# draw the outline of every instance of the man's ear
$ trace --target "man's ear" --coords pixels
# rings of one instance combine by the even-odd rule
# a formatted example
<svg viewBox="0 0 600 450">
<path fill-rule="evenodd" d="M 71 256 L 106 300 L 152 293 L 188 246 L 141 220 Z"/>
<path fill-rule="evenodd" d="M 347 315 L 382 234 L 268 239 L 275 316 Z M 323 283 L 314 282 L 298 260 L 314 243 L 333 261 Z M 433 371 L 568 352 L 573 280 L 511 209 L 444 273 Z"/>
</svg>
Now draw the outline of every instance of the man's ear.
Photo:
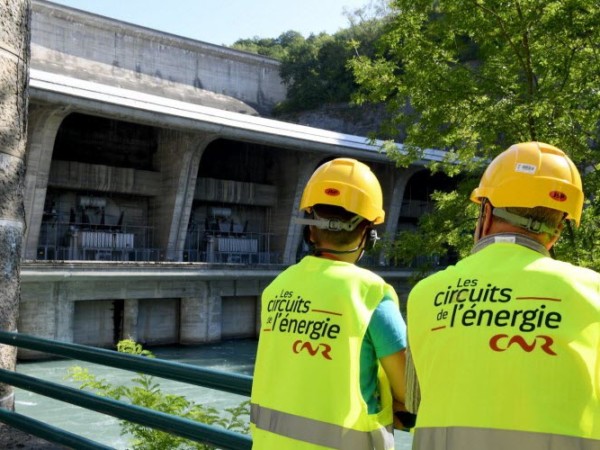
<svg viewBox="0 0 600 450">
<path fill-rule="evenodd" d="M 492 204 L 488 201 L 486 201 L 483 206 L 482 211 L 483 216 L 482 219 L 482 228 L 481 237 L 484 237 L 488 235 L 493 221 L 493 208 Z"/>
<path fill-rule="evenodd" d="M 488 234 L 490 229 L 493 216 L 492 213 L 492 206 L 490 202 L 483 198 L 480 205 L 480 210 L 474 235 L 474 239 L 475 243 Z"/>
<path fill-rule="evenodd" d="M 545 247 L 549 250 L 554 246 L 560 237 L 563 229 L 564 229 L 565 223 L 564 221 L 561 221 L 556 228 L 557 230 L 557 234 L 553 236 L 550 236 L 550 239 L 545 243 Z"/>
<path fill-rule="evenodd" d="M 314 244 L 313 240 L 312 240 L 310 227 L 309 225 L 305 225 L 303 228 L 303 239 L 306 244 L 310 246 L 313 246 Z"/>
</svg>

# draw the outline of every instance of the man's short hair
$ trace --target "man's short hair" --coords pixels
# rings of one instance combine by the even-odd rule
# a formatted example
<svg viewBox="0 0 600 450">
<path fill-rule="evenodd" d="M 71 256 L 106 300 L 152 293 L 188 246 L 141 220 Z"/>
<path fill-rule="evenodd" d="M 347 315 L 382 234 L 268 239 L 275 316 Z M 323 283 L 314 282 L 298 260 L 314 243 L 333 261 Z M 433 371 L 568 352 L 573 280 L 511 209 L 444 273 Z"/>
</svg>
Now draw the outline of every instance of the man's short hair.
<svg viewBox="0 0 600 450">
<path fill-rule="evenodd" d="M 316 241 L 315 244 L 319 247 L 320 241 L 324 240 L 338 246 L 344 246 L 353 242 L 356 238 L 362 234 L 369 222 L 365 219 L 352 231 L 343 230 L 339 231 L 326 230 L 313 227 L 313 235 Z M 347 222 L 357 216 L 353 213 L 341 207 L 332 205 L 321 204 L 313 205 L 313 209 L 317 216 L 327 219 L 339 219 L 340 221 Z"/>
<path fill-rule="evenodd" d="M 513 214 L 526 218 L 530 218 L 543 224 L 552 229 L 557 229 L 560 224 L 563 220 L 565 216 L 564 212 L 544 207 L 525 208 L 519 207 L 506 207 L 505 210 Z"/>
</svg>

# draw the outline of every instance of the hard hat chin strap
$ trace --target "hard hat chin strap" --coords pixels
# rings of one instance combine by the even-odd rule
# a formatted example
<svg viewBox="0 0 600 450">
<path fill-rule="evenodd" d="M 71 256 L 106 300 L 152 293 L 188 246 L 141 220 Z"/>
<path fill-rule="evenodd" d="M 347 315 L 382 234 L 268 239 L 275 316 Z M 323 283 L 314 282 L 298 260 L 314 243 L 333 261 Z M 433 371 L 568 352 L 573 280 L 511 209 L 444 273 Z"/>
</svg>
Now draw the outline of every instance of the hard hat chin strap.
<svg viewBox="0 0 600 450">
<path fill-rule="evenodd" d="M 321 229 L 332 231 L 353 231 L 365 219 L 358 215 L 355 216 L 348 221 L 343 221 L 337 218 L 328 219 L 319 217 L 313 210 L 313 218 L 294 218 L 295 223 L 306 225 L 311 225 Z"/>
<path fill-rule="evenodd" d="M 317 247 L 310 242 L 309 235 L 308 226 L 314 226 L 319 229 L 331 231 L 343 231 L 350 232 L 355 230 L 366 219 L 362 216 L 356 215 L 347 221 L 344 221 L 338 218 L 323 218 L 318 216 L 316 212 L 313 210 L 308 213 L 313 217 L 297 218 L 292 218 L 295 223 L 305 225 L 305 240 L 309 246 L 313 246 L 312 251 L 313 255 L 318 256 L 324 253 L 328 253 L 334 255 L 349 254 L 359 252 L 358 256 L 355 261 L 355 263 L 361 259 L 365 251 L 371 250 L 379 239 L 378 235 L 376 230 L 372 228 L 372 224 L 368 225 L 364 231 L 361 240 L 355 248 L 347 250 L 339 250 L 322 247 Z"/>
<path fill-rule="evenodd" d="M 557 228 L 550 227 L 546 224 L 533 218 L 525 217 L 512 213 L 503 208 L 493 208 L 492 214 L 497 217 L 515 226 L 526 229 L 527 231 L 538 234 L 545 233 L 549 234 L 551 236 L 556 236 L 560 234 L 560 230 Z"/>
</svg>

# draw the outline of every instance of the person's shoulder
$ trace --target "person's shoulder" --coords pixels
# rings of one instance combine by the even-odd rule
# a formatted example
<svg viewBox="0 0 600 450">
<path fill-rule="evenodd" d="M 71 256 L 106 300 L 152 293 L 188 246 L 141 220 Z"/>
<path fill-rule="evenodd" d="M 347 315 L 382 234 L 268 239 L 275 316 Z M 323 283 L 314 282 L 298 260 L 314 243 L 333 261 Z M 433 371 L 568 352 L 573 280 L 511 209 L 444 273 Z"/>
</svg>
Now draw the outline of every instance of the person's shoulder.
<svg viewBox="0 0 600 450">
<path fill-rule="evenodd" d="M 438 270 L 430 273 L 416 283 L 413 289 L 425 287 L 431 284 L 435 284 L 447 277 L 452 277 L 457 270 L 457 266 L 461 265 L 466 260 L 461 260 L 455 265 L 451 265 L 441 268 Z"/>
<path fill-rule="evenodd" d="M 356 264 L 350 263 L 341 263 L 337 262 L 339 268 L 343 270 L 356 274 L 356 276 L 360 276 L 368 278 L 382 278 L 377 274 L 370 268 L 363 267 Z"/>
<path fill-rule="evenodd" d="M 371 293 L 372 292 L 374 296 L 378 296 L 379 300 L 386 298 L 398 302 L 398 295 L 394 287 L 387 282 L 382 276 L 369 269 L 358 266 L 354 266 L 353 270 L 350 276 L 353 281 L 368 287 Z"/>
<path fill-rule="evenodd" d="M 600 284 L 600 274 L 592 269 L 585 267 L 579 266 L 569 262 L 554 259 L 550 258 L 546 258 L 544 262 L 546 267 L 546 270 L 555 274 L 559 277 L 569 280 L 580 280 Z"/>
<path fill-rule="evenodd" d="M 302 261 L 297 262 L 297 263 L 290 265 L 286 267 L 280 272 L 277 275 L 268 285 L 276 284 L 289 277 L 294 277 L 297 272 L 303 270 L 301 265 Z"/>
</svg>

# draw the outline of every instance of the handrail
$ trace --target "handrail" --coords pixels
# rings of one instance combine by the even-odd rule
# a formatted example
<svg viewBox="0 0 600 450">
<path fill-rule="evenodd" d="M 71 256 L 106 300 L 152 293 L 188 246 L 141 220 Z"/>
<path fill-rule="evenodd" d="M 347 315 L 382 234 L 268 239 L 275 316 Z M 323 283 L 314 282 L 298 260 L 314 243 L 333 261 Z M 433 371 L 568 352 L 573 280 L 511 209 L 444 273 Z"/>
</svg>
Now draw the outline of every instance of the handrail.
<svg viewBox="0 0 600 450">
<path fill-rule="evenodd" d="M 27 390 L 118 418 L 165 431 L 189 439 L 232 450 L 250 449 L 252 444 L 251 437 L 221 428 L 137 406 L 128 404 L 76 389 L 0 368 L 0 381 Z M 115 351 L 61 342 L 10 332 L 0 331 L 0 343 L 16 346 L 132 371 L 243 395 L 250 395 L 252 377 L 134 355 L 120 353 Z M 60 440 L 64 432 L 64 439 L 73 439 L 82 438 L 18 414 L 6 411 L 0 414 L 0 420 L 28 432 L 53 442 L 66 443 Z M 74 448 L 91 449 L 104 449 L 108 448 L 92 441 L 82 441 Z"/>
<path fill-rule="evenodd" d="M 251 442 L 250 437 L 224 429 L 219 428 L 135 405 L 131 405 L 59 384 L 45 381 L 26 375 L 6 370 L 0 368 L 0 381 L 17 387 L 118 418 L 165 431 L 189 439 L 199 442 L 204 442 L 224 448 L 241 449 L 251 449 Z"/>
<path fill-rule="evenodd" d="M 247 375 L 235 374 L 168 361 L 160 360 L 77 344 L 55 341 L 23 334 L 0 331 L 0 343 L 53 354 L 59 356 L 100 364 L 121 369 L 135 371 L 168 379 L 236 394 L 249 396 L 251 391 L 252 377 Z"/>
<path fill-rule="evenodd" d="M 114 450 L 113 448 L 96 442 L 45 423 L 18 413 L 2 409 L 0 409 L 0 421 L 15 428 L 42 438 L 49 441 L 81 450 Z"/>
</svg>

